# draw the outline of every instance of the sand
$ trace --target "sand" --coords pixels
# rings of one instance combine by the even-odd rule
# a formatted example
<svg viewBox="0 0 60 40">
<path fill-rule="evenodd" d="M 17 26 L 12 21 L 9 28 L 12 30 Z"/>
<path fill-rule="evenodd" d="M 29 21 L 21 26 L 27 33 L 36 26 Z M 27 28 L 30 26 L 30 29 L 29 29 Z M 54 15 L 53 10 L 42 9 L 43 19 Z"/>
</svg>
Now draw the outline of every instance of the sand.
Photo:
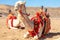
<svg viewBox="0 0 60 40">
<path fill-rule="evenodd" d="M 32 37 L 25 39 L 23 37 L 23 36 L 26 32 L 26 29 L 22 30 L 23 29 L 15 29 L 17 30 L 9 29 L 6 25 L 6 17 L 0 17 L 0 40 L 32 40 L 34 39 Z M 41 40 L 60 40 L 60 18 L 51 18 L 51 29 L 48 35 L 46 35 L 46 38 L 41 38 Z"/>
</svg>

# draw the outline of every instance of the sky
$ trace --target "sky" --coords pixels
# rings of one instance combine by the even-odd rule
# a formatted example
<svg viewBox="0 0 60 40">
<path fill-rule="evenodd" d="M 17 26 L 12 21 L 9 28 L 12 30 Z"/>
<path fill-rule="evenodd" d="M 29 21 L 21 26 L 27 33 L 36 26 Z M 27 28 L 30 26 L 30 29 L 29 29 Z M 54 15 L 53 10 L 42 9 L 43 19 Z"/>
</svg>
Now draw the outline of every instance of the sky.
<svg viewBox="0 0 60 40">
<path fill-rule="evenodd" d="M 26 0 L 26 6 L 35 7 L 39 7 L 43 5 L 43 6 L 48 7 L 60 7 L 60 0 Z M 16 2 L 20 0 L 0 0 L 0 4 L 4 4 L 11 5 L 15 5 Z"/>
</svg>

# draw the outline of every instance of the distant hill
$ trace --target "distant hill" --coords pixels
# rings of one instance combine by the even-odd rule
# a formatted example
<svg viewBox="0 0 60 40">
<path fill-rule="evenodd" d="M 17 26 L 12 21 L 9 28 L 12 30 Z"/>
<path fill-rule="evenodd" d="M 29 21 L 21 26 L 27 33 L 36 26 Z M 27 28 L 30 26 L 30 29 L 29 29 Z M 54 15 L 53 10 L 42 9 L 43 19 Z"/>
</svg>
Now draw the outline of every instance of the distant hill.
<svg viewBox="0 0 60 40">
<path fill-rule="evenodd" d="M 0 5 L 0 12 L 3 12 L 8 13 L 8 10 L 13 8 L 13 6 L 7 5 Z"/>
<path fill-rule="evenodd" d="M 53 8 L 47 7 L 48 11 L 49 14 L 50 12 L 50 16 L 53 17 L 60 17 L 60 7 L 56 8 Z M 11 9 L 14 13 L 14 6 L 6 5 L 0 5 L 0 13 L 3 13 L 8 14 L 8 10 Z M 27 13 L 31 13 L 31 15 L 35 15 L 35 13 L 41 8 L 39 7 L 27 7 L 26 10 L 27 8 Z"/>
</svg>

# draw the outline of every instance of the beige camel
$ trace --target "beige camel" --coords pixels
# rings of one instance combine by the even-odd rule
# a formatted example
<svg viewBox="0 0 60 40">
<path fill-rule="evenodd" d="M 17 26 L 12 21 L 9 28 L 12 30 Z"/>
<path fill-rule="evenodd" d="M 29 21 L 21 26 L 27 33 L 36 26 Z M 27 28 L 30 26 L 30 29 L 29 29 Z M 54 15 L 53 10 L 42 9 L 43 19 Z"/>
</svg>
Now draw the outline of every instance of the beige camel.
<svg viewBox="0 0 60 40">
<path fill-rule="evenodd" d="M 15 6 L 15 10 L 18 10 L 16 11 L 17 15 L 17 18 L 21 23 L 25 25 L 25 28 L 27 28 L 27 30 L 32 30 L 34 26 L 32 22 L 30 20 L 26 14 L 28 13 L 26 13 L 25 2 L 18 1 L 20 2 L 17 2 Z M 22 10 L 22 13 L 19 12 L 19 10 Z M 22 8 L 19 8 L 21 7 L 22 5 Z M 18 5 L 19 7 L 17 7 Z"/>
</svg>

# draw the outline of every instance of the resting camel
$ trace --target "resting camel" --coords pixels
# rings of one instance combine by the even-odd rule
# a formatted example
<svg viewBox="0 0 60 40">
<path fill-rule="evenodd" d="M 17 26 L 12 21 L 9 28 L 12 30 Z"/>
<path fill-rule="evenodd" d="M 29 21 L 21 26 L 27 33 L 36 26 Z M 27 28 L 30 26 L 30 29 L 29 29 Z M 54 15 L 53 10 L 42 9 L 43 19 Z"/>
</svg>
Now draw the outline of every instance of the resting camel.
<svg viewBox="0 0 60 40">
<path fill-rule="evenodd" d="M 13 21 L 13 25 L 16 27 L 19 25 L 21 25 L 27 29 L 28 32 L 28 30 L 32 31 L 34 27 L 34 25 L 32 21 L 30 20 L 26 11 L 25 2 L 18 1 L 15 6 L 15 10 L 17 15 L 17 19 L 14 19 Z M 36 36 L 41 37 L 42 33 L 44 27 L 40 27 L 39 32 L 40 33 Z M 9 25 L 11 25 L 11 20 L 9 20 Z M 11 28 L 16 29 L 12 27 L 11 27 Z M 37 37 L 33 37 L 36 38 L 37 40 Z"/>
</svg>

